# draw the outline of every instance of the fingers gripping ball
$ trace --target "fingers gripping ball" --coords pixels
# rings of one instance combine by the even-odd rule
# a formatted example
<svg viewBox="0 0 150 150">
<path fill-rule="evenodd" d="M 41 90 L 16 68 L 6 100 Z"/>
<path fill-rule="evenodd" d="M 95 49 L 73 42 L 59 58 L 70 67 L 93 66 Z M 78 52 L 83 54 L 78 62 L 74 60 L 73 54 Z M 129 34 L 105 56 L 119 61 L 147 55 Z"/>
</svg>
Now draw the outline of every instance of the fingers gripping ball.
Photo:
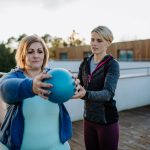
<svg viewBox="0 0 150 150">
<path fill-rule="evenodd" d="M 62 68 L 56 68 L 51 70 L 47 73 L 49 74 L 53 77 L 49 79 L 47 79 L 44 81 L 53 85 L 52 89 L 51 87 L 50 89 L 51 93 L 48 98 L 51 101 L 55 103 L 61 103 L 65 102 L 71 98 L 74 94 L 75 90 L 75 85 L 74 80 L 71 73 L 67 70 Z"/>
</svg>

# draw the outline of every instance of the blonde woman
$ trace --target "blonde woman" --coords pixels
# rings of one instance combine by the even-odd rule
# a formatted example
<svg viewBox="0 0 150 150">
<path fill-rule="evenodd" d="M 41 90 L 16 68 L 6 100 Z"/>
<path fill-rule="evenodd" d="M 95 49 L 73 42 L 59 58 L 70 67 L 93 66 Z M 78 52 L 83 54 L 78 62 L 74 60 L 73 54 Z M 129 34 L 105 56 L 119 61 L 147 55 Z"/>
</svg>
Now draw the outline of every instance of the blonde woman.
<svg viewBox="0 0 150 150">
<path fill-rule="evenodd" d="M 48 78 L 52 78 L 46 73 L 49 69 L 44 68 L 47 64 L 49 55 L 48 50 L 43 40 L 39 37 L 35 35 L 27 36 L 22 39 L 17 50 L 16 55 L 17 68 L 10 72 L 0 80 L 0 95 L 2 100 L 9 105 L 6 116 L 2 125 L 0 132 L 0 137 L 1 147 L 6 147 L 11 150 L 70 150 L 70 147 L 67 141 L 71 138 L 72 134 L 71 121 L 68 113 L 64 105 L 60 104 L 53 103 L 47 100 L 50 93 L 47 89 L 52 87 L 53 85 L 46 83 L 42 82 L 42 80 Z"/>
<path fill-rule="evenodd" d="M 86 150 L 117 150 L 118 148 L 119 131 L 118 118 L 118 114 L 116 106 L 116 102 L 113 98 L 115 94 L 115 91 L 119 77 L 120 73 L 119 72 L 119 64 L 111 55 L 107 54 L 107 50 L 111 44 L 113 40 L 113 35 L 111 31 L 108 27 L 104 26 L 98 26 L 92 30 L 91 35 L 91 47 L 92 55 L 84 59 L 80 66 L 79 71 L 78 78 L 80 79 L 82 87 L 80 93 L 73 98 L 81 98 L 85 101 L 84 118 L 84 135 Z"/>
</svg>

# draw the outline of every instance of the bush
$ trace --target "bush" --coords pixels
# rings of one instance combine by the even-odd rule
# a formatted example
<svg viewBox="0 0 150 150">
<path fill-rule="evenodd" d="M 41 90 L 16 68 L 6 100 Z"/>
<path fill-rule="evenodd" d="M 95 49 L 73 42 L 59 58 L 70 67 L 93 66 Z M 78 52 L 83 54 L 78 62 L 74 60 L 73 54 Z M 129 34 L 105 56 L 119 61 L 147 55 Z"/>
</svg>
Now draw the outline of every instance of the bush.
<svg viewBox="0 0 150 150">
<path fill-rule="evenodd" d="M 11 49 L 6 47 L 4 43 L 1 43 L 0 46 L 0 72 L 7 72 L 11 70 L 12 67 L 13 69 L 16 65 L 15 58 L 15 51 L 11 52 Z"/>
</svg>

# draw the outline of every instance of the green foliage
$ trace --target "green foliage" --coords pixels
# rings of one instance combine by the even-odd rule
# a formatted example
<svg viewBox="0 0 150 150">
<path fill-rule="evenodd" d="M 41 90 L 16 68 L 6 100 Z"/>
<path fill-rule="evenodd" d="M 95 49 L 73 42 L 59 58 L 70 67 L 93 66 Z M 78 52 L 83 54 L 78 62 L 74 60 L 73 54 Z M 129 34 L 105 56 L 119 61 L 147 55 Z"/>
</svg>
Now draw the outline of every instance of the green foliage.
<svg viewBox="0 0 150 150">
<path fill-rule="evenodd" d="M 53 48 L 57 48 L 62 47 L 62 38 L 54 37 L 51 42 L 51 44 Z"/>
<path fill-rule="evenodd" d="M 51 59 L 55 59 L 56 57 L 56 53 L 55 48 L 51 47 L 53 48 L 49 48 L 49 58 Z"/>
<path fill-rule="evenodd" d="M 0 72 L 6 72 L 10 71 L 10 69 L 16 66 L 15 57 L 15 52 L 17 51 L 13 49 L 16 49 L 18 44 L 21 40 L 23 38 L 26 36 L 28 36 L 24 33 L 20 35 L 17 38 L 12 36 L 9 38 L 8 39 L 6 43 L 0 43 Z M 74 46 L 78 46 L 85 45 L 85 39 L 83 39 L 79 38 L 79 34 L 74 30 L 73 30 L 70 36 L 69 36 L 67 41 L 62 38 L 58 37 L 54 37 L 49 34 L 45 34 L 41 37 L 45 42 L 48 47 L 50 53 L 50 57 L 51 59 L 55 59 L 56 57 L 56 52 L 57 48 L 70 47 Z"/>
<path fill-rule="evenodd" d="M 11 70 L 12 67 L 13 69 L 16 65 L 15 60 L 15 51 L 11 52 L 11 49 L 6 47 L 4 43 L 1 43 L 0 46 L 0 72 L 7 72 Z"/>
<path fill-rule="evenodd" d="M 47 34 L 44 34 L 42 37 L 42 38 L 45 42 L 46 44 L 50 43 L 52 38 L 51 35 Z"/>
<path fill-rule="evenodd" d="M 78 33 L 77 34 L 75 30 L 73 30 L 73 31 L 69 37 L 68 40 L 68 44 L 70 47 L 74 46 L 78 46 L 85 45 L 84 40 L 86 39 L 81 39 L 79 38 Z"/>
<path fill-rule="evenodd" d="M 7 44 L 7 45 L 11 44 L 11 43 L 16 41 L 16 38 L 12 36 L 9 38 L 8 37 Z"/>
<path fill-rule="evenodd" d="M 21 34 L 18 38 L 17 40 L 18 42 L 22 40 L 21 39 L 25 37 L 26 36 L 28 35 L 24 34 Z"/>
</svg>

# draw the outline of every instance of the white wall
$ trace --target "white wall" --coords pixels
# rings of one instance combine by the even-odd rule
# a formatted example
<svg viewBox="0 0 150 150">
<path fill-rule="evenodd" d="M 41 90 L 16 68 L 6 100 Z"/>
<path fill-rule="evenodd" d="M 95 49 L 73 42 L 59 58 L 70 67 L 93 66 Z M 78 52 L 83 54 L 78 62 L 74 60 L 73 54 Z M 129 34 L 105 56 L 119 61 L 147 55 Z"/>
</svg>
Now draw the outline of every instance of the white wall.
<svg viewBox="0 0 150 150">
<path fill-rule="evenodd" d="M 117 103 L 117 107 L 119 111 L 129 109 L 146 105 L 149 105 L 150 103 L 150 76 L 139 76 L 135 77 L 120 77 L 120 79 L 119 79 L 116 91 L 116 94 L 114 98 L 115 99 Z M 72 121 L 80 120 L 83 118 L 83 114 L 84 104 L 83 100 L 76 100 L 72 99 L 65 103 L 67 109 L 70 114 Z"/>
<path fill-rule="evenodd" d="M 150 75 L 144 76 L 139 76 L 137 75 L 146 74 L 147 70 L 145 69 L 141 69 L 143 70 L 131 70 L 121 71 L 121 76 L 118 82 L 115 98 L 117 102 L 117 106 L 119 111 L 132 108 L 146 105 L 150 104 Z M 83 114 L 84 104 L 83 100 L 76 100 L 72 99 L 65 103 L 65 104 L 70 114 L 72 121 L 79 120 L 80 120 L 83 118 Z M 58 67 L 62 67 L 74 71 L 72 72 L 77 72 L 80 62 L 81 61 L 66 61 L 60 62 L 62 61 L 56 61 L 58 62 L 52 61 L 54 62 L 50 62 L 49 66 L 52 66 L 52 68 Z M 143 67 L 150 67 L 150 62 L 119 62 L 120 66 L 120 68 L 124 68 Z M 0 110 L 5 109 L 5 107 L 1 105 L 0 106 Z M 136 72 L 136 76 L 135 78 L 135 74 Z M 3 114 L 0 115 L 3 116 Z M 1 116 L 0 118 L 1 120 Z"/>
<path fill-rule="evenodd" d="M 84 105 L 84 101 L 79 99 L 72 99 L 68 101 L 65 103 L 65 105 L 70 115 L 72 121 L 82 120 L 83 119 Z"/>
<path fill-rule="evenodd" d="M 49 61 L 48 67 L 52 68 L 61 67 L 72 71 L 73 72 L 78 72 L 79 64 L 80 66 L 81 61 Z M 150 62 L 119 62 L 120 68 L 120 69 L 129 68 L 145 67 L 150 67 Z M 129 71 L 123 70 L 125 71 L 121 71 L 121 74 L 128 74 L 129 72 Z M 130 72 L 134 73 L 134 72 L 138 72 L 140 70 L 132 70 L 132 71 L 130 70 Z"/>
<path fill-rule="evenodd" d="M 150 104 L 150 76 L 138 76 L 136 77 L 124 78 L 120 78 L 117 86 L 115 98 L 117 102 L 118 110 L 123 110 L 132 108 L 137 107 L 138 107 Z"/>
</svg>

